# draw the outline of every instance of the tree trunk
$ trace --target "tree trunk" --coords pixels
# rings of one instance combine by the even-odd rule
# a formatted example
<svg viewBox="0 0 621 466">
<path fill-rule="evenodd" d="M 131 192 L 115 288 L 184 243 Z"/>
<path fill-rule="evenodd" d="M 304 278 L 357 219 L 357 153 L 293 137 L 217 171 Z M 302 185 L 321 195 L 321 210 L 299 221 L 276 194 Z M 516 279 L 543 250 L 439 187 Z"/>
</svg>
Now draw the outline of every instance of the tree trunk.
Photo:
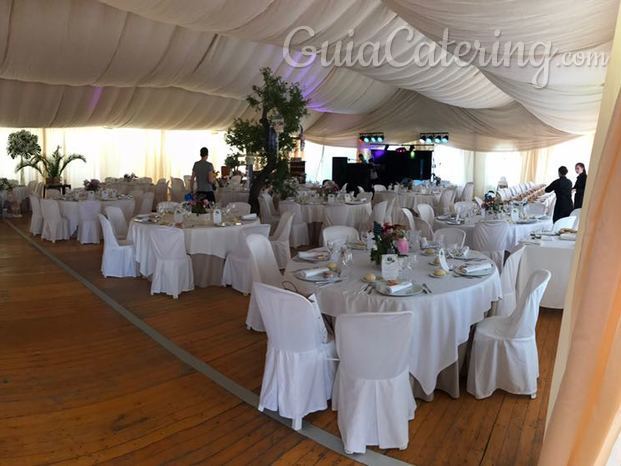
<svg viewBox="0 0 621 466">
<path fill-rule="evenodd" d="M 249 198 L 249 203 L 251 206 L 251 212 L 259 214 L 260 212 L 258 198 L 269 177 L 275 169 L 278 155 L 277 150 L 270 142 L 272 128 L 267 117 L 267 109 L 263 106 L 262 115 L 260 121 L 263 126 L 264 132 L 264 146 L 267 162 L 258 176 L 254 176 L 250 187 Z"/>
</svg>

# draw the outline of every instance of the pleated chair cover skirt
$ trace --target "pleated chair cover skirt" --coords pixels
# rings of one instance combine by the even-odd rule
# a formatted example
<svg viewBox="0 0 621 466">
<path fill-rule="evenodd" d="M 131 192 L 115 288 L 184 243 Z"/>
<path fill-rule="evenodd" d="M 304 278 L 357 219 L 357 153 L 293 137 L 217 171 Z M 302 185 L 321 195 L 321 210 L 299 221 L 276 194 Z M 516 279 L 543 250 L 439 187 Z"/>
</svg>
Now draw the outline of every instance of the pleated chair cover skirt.
<svg viewBox="0 0 621 466">
<path fill-rule="evenodd" d="M 43 219 L 43 224 L 41 238 L 47 240 L 54 242 L 58 240 L 67 240 L 70 238 L 68 222 L 67 220 L 61 216 L 59 206 L 56 200 L 50 199 L 41 199 L 41 208 Z"/>
<path fill-rule="evenodd" d="M 159 293 L 163 292 L 176 298 L 184 291 L 190 291 L 194 289 L 194 281 L 192 263 L 190 257 L 186 254 L 184 233 L 180 229 L 165 227 L 154 230 L 151 237 L 156 259 L 155 268 L 152 277 L 151 294 Z"/>
<path fill-rule="evenodd" d="M 102 259 L 101 271 L 104 277 L 135 277 L 138 275 L 134 247 L 132 244 L 119 244 L 115 236 L 110 223 L 108 219 L 101 214 L 98 215 L 104 238 L 104 245 Z"/>
</svg>

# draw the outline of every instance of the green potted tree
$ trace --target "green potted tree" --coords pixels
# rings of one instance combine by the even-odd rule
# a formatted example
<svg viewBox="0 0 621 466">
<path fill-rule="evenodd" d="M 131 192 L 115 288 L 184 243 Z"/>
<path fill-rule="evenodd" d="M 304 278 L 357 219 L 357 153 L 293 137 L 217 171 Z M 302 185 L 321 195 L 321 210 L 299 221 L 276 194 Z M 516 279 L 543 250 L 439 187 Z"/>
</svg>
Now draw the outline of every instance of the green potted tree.
<svg viewBox="0 0 621 466">
<path fill-rule="evenodd" d="M 283 185 L 283 181 L 289 177 L 288 166 L 288 155 L 295 148 L 297 132 L 299 132 L 301 119 L 308 114 L 307 108 L 308 102 L 304 97 L 301 89 L 297 83 L 289 83 L 274 74 L 270 68 L 262 68 L 263 85 L 253 85 L 253 92 L 246 99 L 251 109 L 255 110 L 257 115 L 254 119 L 237 118 L 227 132 L 225 137 L 227 144 L 237 149 L 237 155 L 252 154 L 262 169 L 251 178 L 249 201 L 254 212 L 258 212 L 258 196 L 267 183 L 277 186 Z"/>
</svg>

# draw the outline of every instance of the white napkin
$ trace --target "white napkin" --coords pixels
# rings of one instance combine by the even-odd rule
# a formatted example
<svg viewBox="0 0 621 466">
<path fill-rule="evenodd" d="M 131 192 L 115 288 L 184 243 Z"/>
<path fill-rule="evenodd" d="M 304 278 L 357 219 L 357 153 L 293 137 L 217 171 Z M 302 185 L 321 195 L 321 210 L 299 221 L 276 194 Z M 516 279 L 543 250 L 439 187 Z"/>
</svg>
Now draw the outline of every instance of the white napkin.
<svg viewBox="0 0 621 466">
<path fill-rule="evenodd" d="M 412 285 L 411 281 L 406 281 L 393 285 L 387 285 L 386 288 L 390 294 L 393 294 L 408 288 L 412 286 Z"/>
<path fill-rule="evenodd" d="M 473 264 L 469 264 L 462 267 L 461 270 L 465 273 L 469 273 L 481 271 L 484 271 L 492 268 L 492 264 L 489 262 L 485 262 L 483 263 Z"/>
<path fill-rule="evenodd" d="M 254 220 L 257 218 L 257 214 L 256 213 L 252 213 L 250 214 L 246 214 L 241 217 L 244 220 Z"/>
<path fill-rule="evenodd" d="M 558 237 L 563 240 L 576 241 L 577 237 L 577 234 L 575 233 L 563 233 Z"/>
<path fill-rule="evenodd" d="M 531 240 L 525 240 L 521 241 L 522 244 L 531 245 L 541 245 L 542 241 L 540 240 L 535 239 Z"/>
<path fill-rule="evenodd" d="M 322 255 L 326 257 L 327 260 L 329 254 L 325 251 L 300 251 L 299 253 L 298 251 L 298 256 L 302 259 L 318 259 L 318 255 Z"/>
<path fill-rule="evenodd" d="M 307 278 L 328 272 L 330 270 L 326 267 L 319 267 L 317 268 L 307 269 L 299 271 L 299 274 L 305 278 Z"/>
<path fill-rule="evenodd" d="M 440 249 L 438 253 L 439 263 L 440 267 L 446 272 L 449 272 L 450 270 L 449 266 L 447 262 L 445 253 L 444 249 Z"/>
</svg>

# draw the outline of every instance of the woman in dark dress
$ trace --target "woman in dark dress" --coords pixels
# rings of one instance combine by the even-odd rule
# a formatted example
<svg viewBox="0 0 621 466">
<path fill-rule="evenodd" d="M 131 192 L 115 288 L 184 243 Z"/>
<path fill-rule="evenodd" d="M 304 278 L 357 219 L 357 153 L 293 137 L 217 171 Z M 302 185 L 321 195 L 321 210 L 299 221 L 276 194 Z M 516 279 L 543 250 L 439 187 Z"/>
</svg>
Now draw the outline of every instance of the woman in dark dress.
<svg viewBox="0 0 621 466">
<path fill-rule="evenodd" d="M 558 170 L 559 178 L 552 182 L 549 186 L 545 188 L 545 192 L 554 192 L 556 195 L 556 202 L 553 215 L 553 221 L 569 216 L 573 210 L 572 193 L 572 184 L 570 180 L 566 178 L 568 170 L 565 166 L 561 166 Z"/>
<path fill-rule="evenodd" d="M 575 190 L 574 205 L 574 209 L 582 208 L 587 179 L 587 174 L 584 163 L 576 163 L 575 170 L 578 175 L 573 189 Z"/>
</svg>

